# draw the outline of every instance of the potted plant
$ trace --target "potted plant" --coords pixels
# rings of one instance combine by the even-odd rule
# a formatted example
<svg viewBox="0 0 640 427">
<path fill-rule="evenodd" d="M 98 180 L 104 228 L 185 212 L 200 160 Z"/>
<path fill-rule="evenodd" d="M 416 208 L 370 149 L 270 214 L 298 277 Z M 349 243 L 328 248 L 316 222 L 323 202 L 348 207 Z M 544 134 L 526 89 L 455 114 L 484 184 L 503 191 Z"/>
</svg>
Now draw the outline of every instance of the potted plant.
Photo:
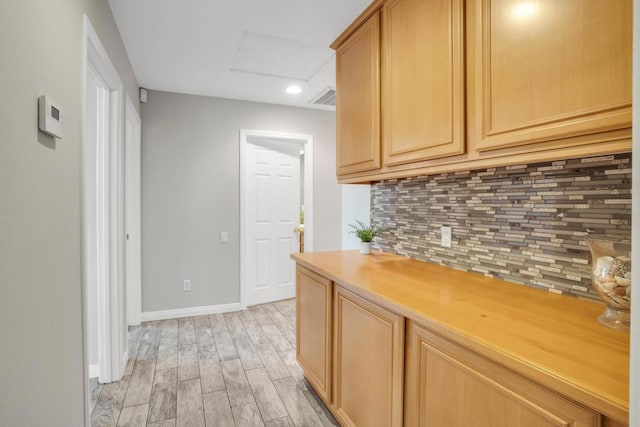
<svg viewBox="0 0 640 427">
<path fill-rule="evenodd" d="M 371 254 L 371 242 L 376 236 L 380 235 L 383 230 L 375 225 L 366 226 L 362 221 L 356 220 L 356 225 L 350 224 L 348 225 L 354 230 L 349 233 L 355 234 L 361 241 L 360 246 L 360 254 Z"/>
</svg>

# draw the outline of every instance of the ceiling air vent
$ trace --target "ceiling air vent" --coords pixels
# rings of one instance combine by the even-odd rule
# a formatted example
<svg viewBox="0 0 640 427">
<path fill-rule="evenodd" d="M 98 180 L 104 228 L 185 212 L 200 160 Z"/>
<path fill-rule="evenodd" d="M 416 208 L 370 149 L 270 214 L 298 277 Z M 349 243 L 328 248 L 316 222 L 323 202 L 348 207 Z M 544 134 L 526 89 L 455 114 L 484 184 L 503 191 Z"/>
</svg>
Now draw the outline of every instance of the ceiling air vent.
<svg viewBox="0 0 640 427">
<path fill-rule="evenodd" d="M 312 105 L 317 105 L 336 106 L 336 89 L 332 87 L 328 87 L 323 90 L 316 96 L 309 101 Z"/>
</svg>

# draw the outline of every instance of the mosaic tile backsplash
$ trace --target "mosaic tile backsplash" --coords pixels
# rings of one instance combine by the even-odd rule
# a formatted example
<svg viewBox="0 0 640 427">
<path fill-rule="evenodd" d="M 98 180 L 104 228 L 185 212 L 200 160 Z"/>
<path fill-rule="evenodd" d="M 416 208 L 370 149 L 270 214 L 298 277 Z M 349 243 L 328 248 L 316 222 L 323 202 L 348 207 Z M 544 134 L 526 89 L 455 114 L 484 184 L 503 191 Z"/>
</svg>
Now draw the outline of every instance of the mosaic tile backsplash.
<svg viewBox="0 0 640 427">
<path fill-rule="evenodd" d="M 631 154 L 616 155 L 559 161 L 382 181 L 371 186 L 371 222 L 387 229 L 373 244 L 377 249 L 531 286 L 592 299 L 600 299 L 590 286 L 590 253 L 584 241 L 589 236 L 602 236 L 629 242 L 631 234 Z M 440 247 L 441 225 L 450 225 L 453 230 L 452 248 Z"/>
</svg>

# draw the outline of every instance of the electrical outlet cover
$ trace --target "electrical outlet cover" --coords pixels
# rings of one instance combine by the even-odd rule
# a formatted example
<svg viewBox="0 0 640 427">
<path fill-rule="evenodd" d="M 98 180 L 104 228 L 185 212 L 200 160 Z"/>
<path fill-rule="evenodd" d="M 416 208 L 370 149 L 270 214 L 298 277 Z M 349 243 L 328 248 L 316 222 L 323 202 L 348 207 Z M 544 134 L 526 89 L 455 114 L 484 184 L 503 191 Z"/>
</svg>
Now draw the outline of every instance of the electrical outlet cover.
<svg viewBox="0 0 640 427">
<path fill-rule="evenodd" d="M 442 226 L 441 229 L 441 245 L 442 247 L 451 248 L 452 238 L 452 228 L 449 226 Z"/>
</svg>

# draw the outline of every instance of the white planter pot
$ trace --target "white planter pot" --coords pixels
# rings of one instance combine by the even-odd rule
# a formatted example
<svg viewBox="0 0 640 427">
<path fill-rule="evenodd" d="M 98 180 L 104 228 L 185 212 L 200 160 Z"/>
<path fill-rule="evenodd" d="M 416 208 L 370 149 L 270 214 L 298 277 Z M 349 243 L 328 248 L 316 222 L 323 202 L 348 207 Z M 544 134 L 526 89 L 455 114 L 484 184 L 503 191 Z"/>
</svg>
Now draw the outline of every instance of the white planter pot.
<svg viewBox="0 0 640 427">
<path fill-rule="evenodd" d="M 370 254 L 371 252 L 371 242 L 360 242 L 360 253 L 363 254 Z"/>
</svg>

